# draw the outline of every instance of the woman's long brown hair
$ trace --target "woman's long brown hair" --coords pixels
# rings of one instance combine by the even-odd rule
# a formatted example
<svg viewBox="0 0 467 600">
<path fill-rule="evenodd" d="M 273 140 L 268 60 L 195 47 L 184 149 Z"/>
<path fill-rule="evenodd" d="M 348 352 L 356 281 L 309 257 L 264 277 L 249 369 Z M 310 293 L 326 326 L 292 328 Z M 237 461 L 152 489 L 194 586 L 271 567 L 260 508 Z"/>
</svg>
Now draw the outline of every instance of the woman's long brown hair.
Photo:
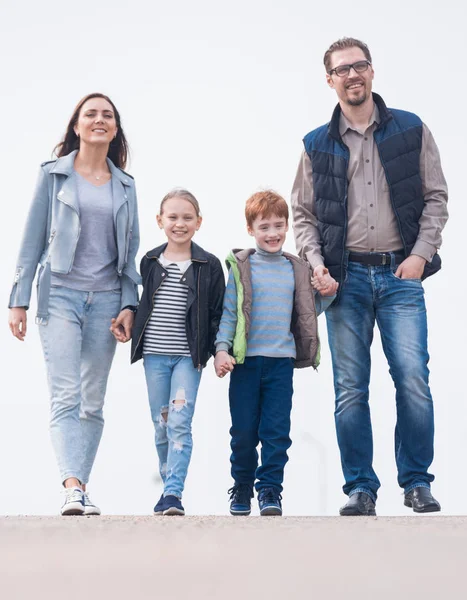
<svg viewBox="0 0 467 600">
<path fill-rule="evenodd" d="M 74 130 L 78 120 L 80 112 L 84 104 L 89 100 L 95 98 L 103 98 L 112 106 L 116 120 L 117 130 L 117 135 L 109 145 L 107 157 L 118 167 L 124 169 L 126 165 L 129 153 L 129 147 L 124 132 L 122 128 L 120 115 L 114 104 L 107 95 L 99 93 L 92 93 L 87 95 L 79 101 L 68 124 L 63 140 L 54 148 L 54 152 L 58 158 L 66 155 L 75 150 L 79 149 L 80 141 Z"/>
</svg>

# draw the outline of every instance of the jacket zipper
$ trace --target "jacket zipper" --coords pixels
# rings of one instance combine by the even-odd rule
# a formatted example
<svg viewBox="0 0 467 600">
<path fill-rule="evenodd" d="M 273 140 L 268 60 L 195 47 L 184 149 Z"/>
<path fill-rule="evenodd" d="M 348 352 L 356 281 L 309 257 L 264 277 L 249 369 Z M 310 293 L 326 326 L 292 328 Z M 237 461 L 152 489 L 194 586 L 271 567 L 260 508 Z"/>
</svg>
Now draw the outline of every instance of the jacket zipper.
<svg viewBox="0 0 467 600">
<path fill-rule="evenodd" d="M 60 197 L 60 201 L 71 208 L 77 214 L 79 221 L 78 231 L 78 235 L 76 239 L 75 245 L 73 253 L 69 272 L 70 272 L 74 262 L 75 252 L 76 254 L 77 244 L 80 236 L 81 228 L 80 215 L 78 211 L 76 208 L 61 198 Z"/>
<path fill-rule="evenodd" d="M 197 322 L 198 342 L 197 346 L 198 354 L 198 364 L 197 369 L 199 373 L 201 371 L 200 354 L 200 283 L 201 269 L 201 265 L 208 261 L 195 259 L 192 258 L 192 262 L 198 262 L 200 265 L 198 273 L 197 289 L 197 293 L 198 297 L 197 300 L 198 304 L 197 311 Z"/>
<path fill-rule="evenodd" d="M 197 308 L 198 316 L 197 320 L 198 342 L 198 363 L 199 363 L 197 368 L 198 372 L 201 372 L 200 355 L 200 287 L 201 267 L 201 263 L 199 269 L 198 273 L 197 292 Z"/>
<path fill-rule="evenodd" d="M 129 252 L 129 248 L 132 236 L 132 229 L 130 229 L 127 236 L 126 251 L 125 249 L 124 264 L 126 265 L 128 261 Z"/>
<path fill-rule="evenodd" d="M 134 358 L 138 349 L 146 328 L 151 316 L 154 309 L 154 299 L 157 292 L 160 288 L 163 282 L 163 280 L 162 279 L 159 285 L 155 290 L 152 295 L 152 308 L 142 330 L 137 343 L 135 347 L 135 349 L 131 358 L 132 361 Z M 153 259 L 158 260 L 158 259 L 154 257 Z"/>
</svg>

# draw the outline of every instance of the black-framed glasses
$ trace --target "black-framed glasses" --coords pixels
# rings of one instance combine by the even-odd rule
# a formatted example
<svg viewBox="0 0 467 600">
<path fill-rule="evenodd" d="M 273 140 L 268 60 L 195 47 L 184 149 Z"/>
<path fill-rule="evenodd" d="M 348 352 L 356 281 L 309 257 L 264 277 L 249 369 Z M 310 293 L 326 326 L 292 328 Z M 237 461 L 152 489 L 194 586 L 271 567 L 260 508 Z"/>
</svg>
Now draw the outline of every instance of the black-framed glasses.
<svg viewBox="0 0 467 600">
<path fill-rule="evenodd" d="M 329 71 L 329 75 L 335 74 L 340 77 L 348 76 L 352 67 L 356 73 L 362 73 L 366 71 L 371 64 L 368 60 L 362 60 L 354 63 L 353 64 L 341 65 Z"/>
</svg>

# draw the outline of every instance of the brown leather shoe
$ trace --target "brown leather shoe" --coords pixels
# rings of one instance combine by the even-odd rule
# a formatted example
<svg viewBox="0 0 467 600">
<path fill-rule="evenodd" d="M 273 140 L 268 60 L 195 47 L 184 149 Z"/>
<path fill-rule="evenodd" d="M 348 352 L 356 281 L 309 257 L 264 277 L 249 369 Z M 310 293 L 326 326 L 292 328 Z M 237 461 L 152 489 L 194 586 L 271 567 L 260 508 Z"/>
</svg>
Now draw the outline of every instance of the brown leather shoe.
<svg viewBox="0 0 467 600">
<path fill-rule="evenodd" d="M 344 506 L 340 508 L 339 512 L 341 516 L 376 516 L 375 503 L 367 493 L 363 492 L 357 492 L 351 495 L 348 501 Z"/>
<path fill-rule="evenodd" d="M 404 505 L 412 508 L 414 512 L 420 513 L 435 512 L 440 511 L 441 507 L 438 501 L 433 497 L 429 488 L 420 486 L 413 489 L 405 495 L 404 501 Z"/>
</svg>

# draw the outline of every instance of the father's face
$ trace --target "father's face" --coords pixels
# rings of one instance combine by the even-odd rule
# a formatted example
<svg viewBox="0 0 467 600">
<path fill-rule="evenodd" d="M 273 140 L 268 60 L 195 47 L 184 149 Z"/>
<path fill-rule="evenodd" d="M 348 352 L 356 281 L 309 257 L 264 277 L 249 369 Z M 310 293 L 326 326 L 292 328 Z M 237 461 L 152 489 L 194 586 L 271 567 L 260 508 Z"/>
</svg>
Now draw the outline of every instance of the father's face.
<svg viewBox="0 0 467 600">
<path fill-rule="evenodd" d="M 352 106 L 358 106 L 362 104 L 371 96 L 372 84 L 374 73 L 371 64 L 364 72 L 356 72 L 352 67 L 347 75 L 338 76 L 335 71 L 326 75 L 328 84 L 331 88 L 335 89 L 340 102 Z M 331 58 L 331 69 L 345 65 L 352 65 L 361 61 L 365 62 L 366 58 L 362 50 L 356 46 L 342 50 L 338 50 L 332 53 Z M 356 69 L 360 70 L 359 66 L 358 64 Z"/>
</svg>

